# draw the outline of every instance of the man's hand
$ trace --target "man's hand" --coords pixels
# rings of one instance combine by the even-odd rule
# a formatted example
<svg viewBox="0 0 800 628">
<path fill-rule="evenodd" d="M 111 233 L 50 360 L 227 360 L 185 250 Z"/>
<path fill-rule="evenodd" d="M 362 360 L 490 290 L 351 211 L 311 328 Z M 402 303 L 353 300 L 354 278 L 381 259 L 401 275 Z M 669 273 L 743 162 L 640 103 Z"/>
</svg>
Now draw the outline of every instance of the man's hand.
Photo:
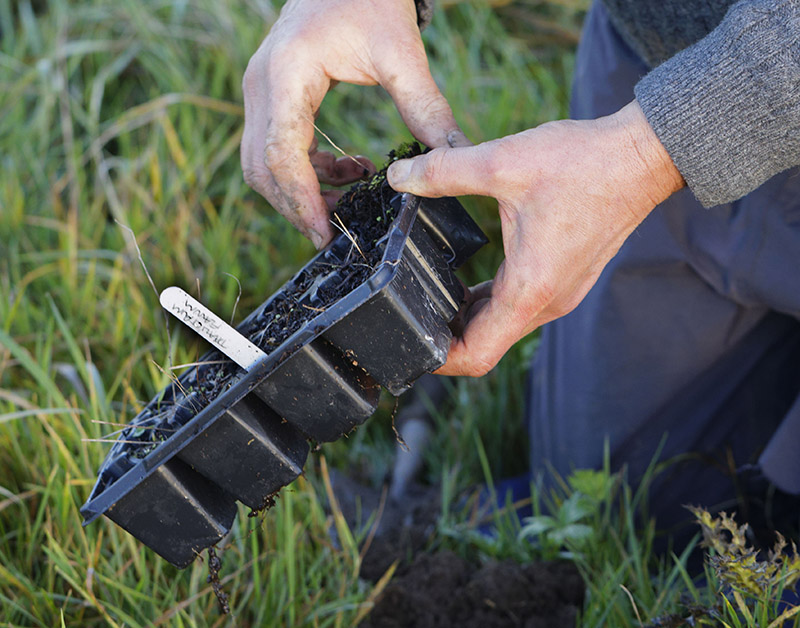
<svg viewBox="0 0 800 628">
<path fill-rule="evenodd" d="M 318 182 L 340 184 L 360 178 L 371 165 L 362 157 L 357 162 L 315 150 L 313 120 L 326 92 L 338 81 L 367 85 L 380 84 L 389 92 L 406 124 L 419 140 L 431 147 L 465 145 L 464 138 L 453 117 L 452 111 L 431 76 L 421 39 L 413 0 L 288 0 L 270 33 L 250 60 L 243 79 L 245 126 L 241 149 L 241 158 L 245 181 L 265 198 L 320 248 L 333 237 L 328 205 L 336 199 L 331 196 L 326 204 Z"/>
<path fill-rule="evenodd" d="M 686 185 L 635 101 L 612 116 L 591 121 L 555 121 L 521 133 L 468 148 L 440 148 L 413 159 L 396 162 L 388 171 L 389 182 L 396 190 L 429 197 L 471 195 L 491 196 L 498 199 L 505 257 L 493 281 L 474 288 L 463 335 L 453 339 L 447 363 L 436 373 L 479 376 L 489 372 L 515 342 L 546 322 L 567 314 L 578 305 L 628 236 L 657 204 Z"/>
</svg>

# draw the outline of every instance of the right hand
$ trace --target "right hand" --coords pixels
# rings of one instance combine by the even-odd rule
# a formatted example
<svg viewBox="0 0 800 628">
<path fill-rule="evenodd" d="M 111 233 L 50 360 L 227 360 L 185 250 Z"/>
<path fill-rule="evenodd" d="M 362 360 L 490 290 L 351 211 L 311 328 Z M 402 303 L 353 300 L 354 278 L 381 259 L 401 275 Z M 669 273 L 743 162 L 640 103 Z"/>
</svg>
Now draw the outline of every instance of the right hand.
<svg viewBox="0 0 800 628">
<path fill-rule="evenodd" d="M 492 282 L 481 284 L 470 292 L 462 334 L 453 337 L 447 361 L 438 374 L 481 376 L 490 371 L 513 344 L 538 327 L 568 313 L 577 306 L 597 280 L 604 267 L 654 207 L 686 184 L 683 178 L 647 120 L 636 100 L 613 114 L 596 120 L 560 120 L 469 148 L 439 148 L 414 158 L 395 161 L 386 172 L 392 189 L 425 197 L 479 195 L 497 198 L 505 257 Z"/>
<path fill-rule="evenodd" d="M 334 159 L 331 154 L 316 151 L 313 121 L 325 94 L 338 81 L 367 85 L 381 84 L 392 97 L 403 119 L 415 137 L 428 146 L 461 146 L 469 144 L 456 123 L 449 105 L 432 78 L 421 39 L 413 0 L 289 0 L 269 34 L 250 60 L 243 79 L 245 124 L 241 147 L 241 160 L 245 181 L 263 196 L 320 249 L 335 235 L 329 220 L 329 206 L 320 190 L 319 181 L 336 184 L 352 181 L 364 175 L 369 162 L 361 157 L 358 164 L 348 158 Z"/>
</svg>

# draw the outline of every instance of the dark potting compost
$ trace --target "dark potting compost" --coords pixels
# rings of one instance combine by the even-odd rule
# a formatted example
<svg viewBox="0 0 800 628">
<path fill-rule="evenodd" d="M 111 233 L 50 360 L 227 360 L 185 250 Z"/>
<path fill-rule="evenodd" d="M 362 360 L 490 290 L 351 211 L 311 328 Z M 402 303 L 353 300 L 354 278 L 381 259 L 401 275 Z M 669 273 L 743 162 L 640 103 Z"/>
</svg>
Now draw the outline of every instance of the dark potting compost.
<svg viewBox="0 0 800 628">
<path fill-rule="evenodd" d="M 385 499 L 382 491 L 361 483 L 349 474 L 331 472 L 331 482 L 338 505 L 350 528 L 368 534 L 370 541 L 362 550 L 360 577 L 377 584 L 394 564 L 396 571 L 359 627 L 368 628 L 562 628 L 575 625 L 584 602 L 586 585 L 575 564 L 568 561 L 550 561 L 522 564 L 509 560 L 486 559 L 479 561 L 468 560 L 450 551 L 437 549 L 436 532 L 441 512 L 441 486 L 411 485 L 401 500 Z"/>
<path fill-rule="evenodd" d="M 219 350 L 211 350 L 147 404 L 118 437 L 101 466 L 95 486 L 81 510 L 85 525 L 104 514 L 176 566 L 186 567 L 202 549 L 213 546 L 231 529 L 239 501 L 255 510 L 269 506 L 276 493 L 302 473 L 310 443 L 337 440 L 364 422 L 376 409 L 381 387 L 398 396 L 419 377 L 445 363 L 452 334 L 448 326 L 460 307 L 465 291 L 453 272 L 488 240 L 455 198 L 427 199 L 395 193 L 388 185 L 384 170 L 349 189 L 338 202 L 331 220 L 342 232 L 236 328 L 239 332 L 265 354 L 245 371 Z M 194 326 L 206 325 L 206 336 L 213 335 L 213 327 L 188 299 L 172 305 L 171 313 Z"/>
<path fill-rule="evenodd" d="M 547 562 L 522 565 L 512 561 L 489 561 L 481 565 L 474 564 L 450 552 L 444 551 L 433 554 L 420 553 L 408 564 L 400 568 L 378 598 L 373 609 L 359 626 L 366 628 L 560 628 L 574 625 L 583 606 L 586 585 L 574 564 L 567 562 Z"/>
</svg>

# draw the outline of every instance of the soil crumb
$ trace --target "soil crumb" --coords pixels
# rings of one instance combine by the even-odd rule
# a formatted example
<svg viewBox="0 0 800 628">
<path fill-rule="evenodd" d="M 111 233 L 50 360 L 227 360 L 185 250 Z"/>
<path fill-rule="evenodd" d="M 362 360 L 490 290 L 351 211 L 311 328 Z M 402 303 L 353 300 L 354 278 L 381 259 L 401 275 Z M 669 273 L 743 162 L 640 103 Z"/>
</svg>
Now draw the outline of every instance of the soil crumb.
<svg viewBox="0 0 800 628">
<path fill-rule="evenodd" d="M 226 614 L 230 614 L 229 600 L 228 596 L 223 590 L 220 582 L 219 575 L 221 568 L 221 561 L 213 546 L 208 548 L 208 566 L 209 574 L 206 581 L 211 584 L 214 593 L 217 599 L 221 613 Z"/>
<path fill-rule="evenodd" d="M 359 626 L 363 628 L 444 628 L 452 626 L 462 628 L 563 628 L 574 625 L 583 603 L 585 587 L 581 577 L 574 565 L 566 562 L 546 562 L 523 565 L 510 561 L 491 561 L 481 566 L 476 566 L 449 551 L 433 554 L 420 554 L 391 581 L 378 599 L 374 608 Z"/>
</svg>

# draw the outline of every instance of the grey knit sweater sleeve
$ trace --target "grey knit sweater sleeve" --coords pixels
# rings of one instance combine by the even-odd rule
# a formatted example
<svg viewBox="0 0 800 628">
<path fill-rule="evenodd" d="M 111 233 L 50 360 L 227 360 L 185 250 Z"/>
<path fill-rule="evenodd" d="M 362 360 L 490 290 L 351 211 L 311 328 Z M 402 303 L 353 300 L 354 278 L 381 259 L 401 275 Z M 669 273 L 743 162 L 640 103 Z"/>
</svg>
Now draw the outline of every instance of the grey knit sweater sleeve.
<svg viewBox="0 0 800 628">
<path fill-rule="evenodd" d="M 738 199 L 781 171 L 800 164 L 800 0 L 741 0 L 732 6 L 720 24 L 703 39 L 669 59 L 646 75 L 636 86 L 635 95 L 649 122 L 697 198 L 707 207 Z"/>
</svg>

